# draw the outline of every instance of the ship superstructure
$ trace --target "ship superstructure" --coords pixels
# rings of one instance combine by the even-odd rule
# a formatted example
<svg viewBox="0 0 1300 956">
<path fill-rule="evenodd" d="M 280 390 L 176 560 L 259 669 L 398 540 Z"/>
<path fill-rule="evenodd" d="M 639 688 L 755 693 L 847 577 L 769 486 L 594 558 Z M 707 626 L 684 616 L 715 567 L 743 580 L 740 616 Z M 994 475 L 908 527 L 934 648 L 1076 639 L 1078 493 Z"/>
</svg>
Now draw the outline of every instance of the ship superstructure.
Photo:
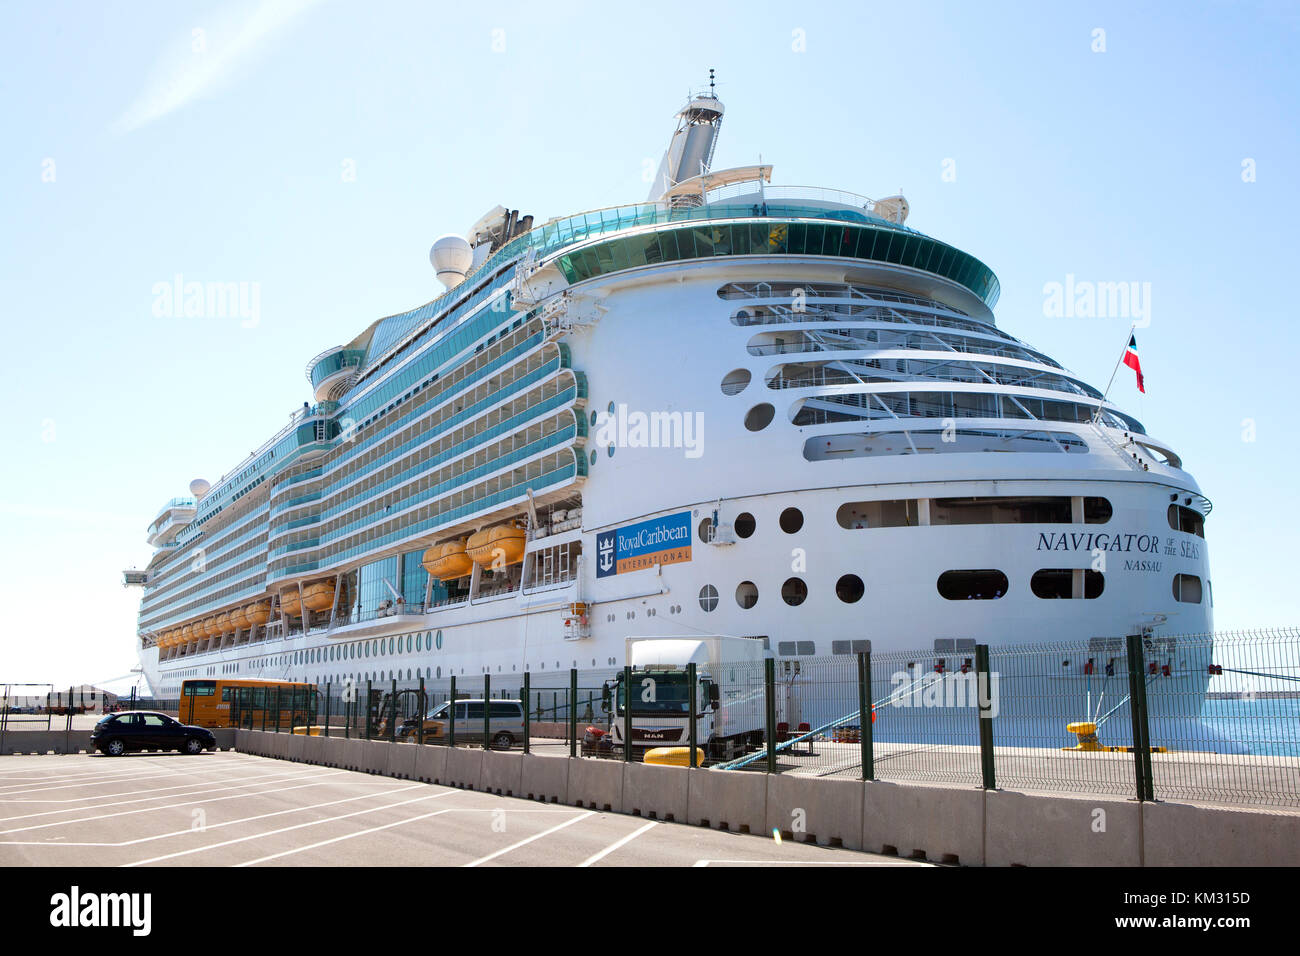
<svg viewBox="0 0 1300 956">
<path fill-rule="evenodd" d="M 378 320 L 350 342 L 320 353 L 307 366 L 313 401 L 228 475 L 165 504 L 148 530 L 153 559 L 129 581 L 143 586 L 138 639 L 153 693 L 174 697 L 183 678 L 231 674 L 329 682 L 621 666 L 625 639 L 641 635 L 726 635 L 762 638 L 779 659 L 934 645 L 935 663 L 958 667 L 976 642 L 1095 640 L 1097 664 L 1123 655 L 1117 636 L 1211 631 L 1211 593 L 1203 524 L 1210 506 L 1174 450 L 1063 365 L 996 326 L 997 276 L 976 257 L 909 227 L 907 200 L 771 184 L 771 165 L 711 169 L 724 106 L 710 90 L 684 106 L 648 201 L 537 223 L 517 210 L 496 206 L 464 235 L 439 238 L 430 258 L 447 291 L 419 308 Z"/>
</svg>

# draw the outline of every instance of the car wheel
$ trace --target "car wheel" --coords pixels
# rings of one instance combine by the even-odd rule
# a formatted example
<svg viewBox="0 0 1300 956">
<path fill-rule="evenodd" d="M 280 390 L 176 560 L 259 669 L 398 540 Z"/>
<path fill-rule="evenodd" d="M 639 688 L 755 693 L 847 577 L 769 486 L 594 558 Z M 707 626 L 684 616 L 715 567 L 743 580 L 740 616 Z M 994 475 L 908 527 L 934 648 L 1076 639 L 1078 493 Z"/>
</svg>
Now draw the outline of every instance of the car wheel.
<svg viewBox="0 0 1300 956">
<path fill-rule="evenodd" d="M 124 754 L 126 750 L 126 746 L 123 740 L 115 738 L 108 741 L 104 746 L 102 752 L 108 756 L 120 756 Z"/>
<path fill-rule="evenodd" d="M 506 750 L 510 749 L 514 743 L 514 737 L 510 734 L 506 732 L 500 732 L 493 736 L 492 745 L 493 749 Z"/>
<path fill-rule="evenodd" d="M 183 753 L 191 755 L 196 755 L 202 753 L 204 749 L 204 745 L 202 741 L 197 738 L 191 737 L 186 740 L 183 749 Z"/>
</svg>

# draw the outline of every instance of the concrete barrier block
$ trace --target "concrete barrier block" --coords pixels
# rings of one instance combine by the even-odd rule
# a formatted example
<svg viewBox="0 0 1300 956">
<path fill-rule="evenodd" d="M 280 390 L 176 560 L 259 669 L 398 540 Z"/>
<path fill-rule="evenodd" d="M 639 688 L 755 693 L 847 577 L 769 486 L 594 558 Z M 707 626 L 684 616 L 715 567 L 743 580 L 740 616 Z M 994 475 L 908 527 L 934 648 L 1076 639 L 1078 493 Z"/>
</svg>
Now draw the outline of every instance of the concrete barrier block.
<svg viewBox="0 0 1300 956">
<path fill-rule="evenodd" d="M 862 849 L 863 819 L 863 787 L 861 781 L 799 777 L 784 774 L 768 775 L 766 833 L 778 830 L 785 836 L 800 842 L 815 842 L 822 845 L 839 845 L 853 849 Z"/>
<path fill-rule="evenodd" d="M 322 764 L 327 742 L 323 737 L 305 737 L 304 740 L 300 759 L 304 762 L 317 765 Z"/>
<path fill-rule="evenodd" d="M 415 778 L 416 745 L 407 743 L 386 743 L 387 763 L 384 773 L 388 776 L 400 779 L 411 779 Z"/>
<path fill-rule="evenodd" d="M 686 822 L 689 786 L 687 768 L 649 765 L 641 763 L 627 763 L 625 767 L 621 812 L 653 819 L 681 822 Z"/>
<path fill-rule="evenodd" d="M 284 759 L 300 762 L 304 762 L 304 756 L 306 748 L 306 743 L 309 738 L 304 735 L 289 735 L 284 748 Z"/>
<path fill-rule="evenodd" d="M 377 774 L 384 774 L 387 768 L 388 752 L 388 745 L 386 741 L 368 740 L 361 740 L 359 744 L 358 769 L 362 772 Z"/>
<path fill-rule="evenodd" d="M 483 753 L 481 771 L 482 790 L 507 796 L 517 796 L 521 793 L 523 758 L 522 752 L 502 752 L 488 751 Z"/>
<path fill-rule="evenodd" d="M 451 786 L 477 790 L 481 788 L 482 760 L 484 753 L 479 747 L 447 747 L 444 783 Z"/>
<path fill-rule="evenodd" d="M 237 736 L 240 732 L 233 728 L 220 728 L 212 730 L 216 742 L 215 746 L 218 751 L 227 751 L 240 749 L 237 743 Z"/>
<path fill-rule="evenodd" d="M 270 733 L 269 747 L 269 751 L 268 755 L 276 759 L 285 759 L 289 745 L 289 736 L 282 734 Z"/>
<path fill-rule="evenodd" d="M 701 825 L 738 832 L 764 833 L 766 826 L 767 800 L 767 775 L 759 772 L 687 769 L 688 795 L 686 821 L 693 825 Z"/>
<path fill-rule="evenodd" d="M 320 763 L 325 766 L 340 768 L 343 764 L 345 745 L 349 742 L 341 737 L 324 737 L 315 739 L 320 742 Z"/>
<path fill-rule="evenodd" d="M 1149 866 L 1220 866 L 1259 867 L 1300 865 L 1300 814 L 1293 810 L 1241 809 L 1162 802 L 1142 804 L 1144 865 Z"/>
<path fill-rule="evenodd" d="M 566 757 L 549 757 L 529 754 L 521 756 L 521 783 L 516 795 L 531 799 L 564 804 L 568 802 L 569 765 L 574 761 Z"/>
<path fill-rule="evenodd" d="M 879 781 L 863 783 L 863 849 L 872 852 L 893 851 L 906 858 L 923 857 L 928 860 L 977 866 L 984 864 L 984 791 L 971 788 L 951 788 Z"/>
<path fill-rule="evenodd" d="M 362 771 L 362 747 L 365 741 L 355 738 L 345 738 L 342 742 L 339 752 L 340 768 L 355 771 Z"/>
<path fill-rule="evenodd" d="M 415 778 L 430 783 L 440 783 L 445 782 L 445 775 L 447 748 L 441 746 L 429 745 L 420 746 L 416 744 L 415 771 Z"/>
<path fill-rule="evenodd" d="M 567 804 L 605 811 L 621 811 L 623 799 L 624 763 L 619 760 L 577 757 L 569 759 L 569 766 L 567 789 Z"/>
<path fill-rule="evenodd" d="M 983 863 L 988 866 L 1141 866 L 1141 842 L 1138 803 L 1111 797 L 1090 797 L 1079 795 L 1026 794 L 1010 791 L 989 791 L 984 796 L 985 853 Z"/>
</svg>

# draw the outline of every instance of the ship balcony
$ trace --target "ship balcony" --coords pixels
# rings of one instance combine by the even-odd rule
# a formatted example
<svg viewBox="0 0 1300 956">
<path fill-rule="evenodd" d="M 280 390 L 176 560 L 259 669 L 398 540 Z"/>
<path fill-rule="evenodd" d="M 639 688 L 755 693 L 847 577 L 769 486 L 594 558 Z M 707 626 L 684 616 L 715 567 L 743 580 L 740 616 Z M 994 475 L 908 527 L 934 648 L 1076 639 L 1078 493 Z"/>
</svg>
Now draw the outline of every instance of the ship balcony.
<svg viewBox="0 0 1300 956">
<path fill-rule="evenodd" d="M 310 361 L 305 369 L 306 375 L 314 390 L 314 397 L 317 402 L 333 401 L 339 399 L 355 383 L 366 351 L 337 347 L 321 353 Z"/>
</svg>

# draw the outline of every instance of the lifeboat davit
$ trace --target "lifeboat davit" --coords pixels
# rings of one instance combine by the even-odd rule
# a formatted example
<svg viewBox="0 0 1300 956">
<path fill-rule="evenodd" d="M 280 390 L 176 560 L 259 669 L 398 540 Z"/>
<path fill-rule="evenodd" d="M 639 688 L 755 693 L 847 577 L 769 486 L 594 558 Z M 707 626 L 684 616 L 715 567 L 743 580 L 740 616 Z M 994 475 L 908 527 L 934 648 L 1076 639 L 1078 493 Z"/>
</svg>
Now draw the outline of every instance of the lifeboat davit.
<svg viewBox="0 0 1300 956">
<path fill-rule="evenodd" d="M 467 553 L 473 562 L 484 567 L 491 567 L 495 565 L 512 565 L 522 561 L 525 549 L 526 537 L 524 529 L 510 525 L 499 525 L 479 532 L 469 537 L 467 544 Z"/>
<path fill-rule="evenodd" d="M 244 606 L 243 613 L 248 626 L 261 626 L 268 623 L 271 613 L 271 603 L 267 598 Z"/>
<path fill-rule="evenodd" d="M 426 550 L 421 563 L 424 569 L 433 577 L 443 580 L 451 580 L 470 575 L 474 563 L 466 552 L 467 538 L 461 538 L 456 540 L 442 543 Z"/>
<path fill-rule="evenodd" d="M 302 604 L 308 609 L 316 612 L 330 610 L 334 605 L 335 583 L 331 580 L 326 580 L 307 585 L 302 591 Z"/>
<path fill-rule="evenodd" d="M 229 629 L 236 630 L 244 629 L 248 627 L 248 622 L 245 616 L 245 609 L 241 606 L 229 612 Z"/>
<path fill-rule="evenodd" d="M 280 608 L 282 613 L 288 616 L 297 617 L 301 615 L 300 595 L 298 589 L 295 588 L 290 591 L 284 592 L 280 598 Z"/>
</svg>

